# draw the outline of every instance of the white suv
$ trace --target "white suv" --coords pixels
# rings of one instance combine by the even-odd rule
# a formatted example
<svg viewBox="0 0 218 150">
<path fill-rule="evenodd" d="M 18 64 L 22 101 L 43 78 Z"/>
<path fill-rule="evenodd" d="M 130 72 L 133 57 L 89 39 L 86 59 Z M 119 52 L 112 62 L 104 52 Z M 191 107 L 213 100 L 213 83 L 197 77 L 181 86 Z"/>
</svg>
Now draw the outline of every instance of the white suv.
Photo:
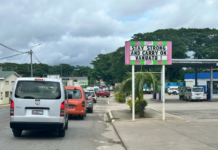
<svg viewBox="0 0 218 150">
<path fill-rule="evenodd" d="M 23 130 L 58 130 L 58 134 L 61 138 L 65 136 L 65 131 L 68 127 L 68 115 L 66 107 L 68 107 L 68 103 L 65 97 L 63 85 L 61 79 L 41 78 L 18 78 L 15 83 L 13 88 L 11 100 L 10 115 L 10 126 L 12 129 L 14 136 L 17 137 L 21 136 Z"/>
</svg>

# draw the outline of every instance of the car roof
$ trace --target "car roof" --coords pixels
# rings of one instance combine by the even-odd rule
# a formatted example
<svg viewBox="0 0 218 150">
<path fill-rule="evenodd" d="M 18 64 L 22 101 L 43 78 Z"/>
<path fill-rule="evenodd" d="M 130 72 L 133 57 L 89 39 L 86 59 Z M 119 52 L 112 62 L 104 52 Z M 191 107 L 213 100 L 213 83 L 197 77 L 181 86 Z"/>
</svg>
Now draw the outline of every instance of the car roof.
<svg viewBox="0 0 218 150">
<path fill-rule="evenodd" d="M 82 87 L 76 86 L 66 86 L 65 89 L 76 89 L 74 88 L 81 90 L 82 90 Z"/>
<path fill-rule="evenodd" d="M 51 81 L 62 82 L 62 80 L 60 79 L 47 78 L 43 78 L 37 77 L 39 78 L 35 77 L 23 77 L 21 78 L 17 78 L 17 81 L 35 81 L 35 79 L 43 79 L 43 81 Z"/>
</svg>

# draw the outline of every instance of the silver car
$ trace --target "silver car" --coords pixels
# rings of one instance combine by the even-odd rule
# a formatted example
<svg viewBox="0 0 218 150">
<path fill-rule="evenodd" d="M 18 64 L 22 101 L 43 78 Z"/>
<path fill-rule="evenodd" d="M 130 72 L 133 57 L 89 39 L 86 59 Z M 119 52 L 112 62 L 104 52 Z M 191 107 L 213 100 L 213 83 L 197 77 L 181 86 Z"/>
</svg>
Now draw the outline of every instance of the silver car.
<svg viewBox="0 0 218 150">
<path fill-rule="evenodd" d="M 93 102 L 96 103 L 97 103 L 97 97 L 94 91 L 90 91 L 91 95 L 93 99 Z"/>
<path fill-rule="evenodd" d="M 91 94 L 92 93 L 86 90 L 84 90 L 85 95 L 86 99 L 86 103 L 87 105 L 86 104 L 87 110 L 87 112 L 93 113 L 93 99 Z"/>
</svg>

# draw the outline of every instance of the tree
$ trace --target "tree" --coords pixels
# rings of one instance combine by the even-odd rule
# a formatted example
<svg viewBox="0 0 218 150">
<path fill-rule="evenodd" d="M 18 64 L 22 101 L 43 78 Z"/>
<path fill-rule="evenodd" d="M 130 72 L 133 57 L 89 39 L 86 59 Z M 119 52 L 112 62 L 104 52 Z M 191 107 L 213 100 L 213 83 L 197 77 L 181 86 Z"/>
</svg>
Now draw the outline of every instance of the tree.
<svg viewBox="0 0 218 150">
<path fill-rule="evenodd" d="M 151 88 L 151 83 L 154 91 L 158 89 L 158 85 L 160 85 L 159 81 L 158 81 L 156 76 L 154 74 L 150 73 L 146 73 L 138 72 L 140 73 L 135 73 L 135 98 L 138 98 L 140 103 L 140 106 L 143 106 L 143 104 L 145 100 L 143 98 L 143 85 L 146 84 L 148 88 Z M 131 93 L 132 88 L 132 78 L 130 74 L 129 77 L 124 80 L 121 85 L 120 90 L 121 93 Z M 144 117 L 144 108 L 145 107 L 140 107 L 139 116 L 142 117 Z"/>
</svg>

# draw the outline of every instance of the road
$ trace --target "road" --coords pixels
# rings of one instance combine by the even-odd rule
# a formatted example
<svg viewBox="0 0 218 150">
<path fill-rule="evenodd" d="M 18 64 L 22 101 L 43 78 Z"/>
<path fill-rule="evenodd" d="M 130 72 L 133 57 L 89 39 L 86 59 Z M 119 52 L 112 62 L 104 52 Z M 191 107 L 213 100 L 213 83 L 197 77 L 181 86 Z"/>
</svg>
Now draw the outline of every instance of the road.
<svg viewBox="0 0 218 150">
<path fill-rule="evenodd" d="M 123 146 L 119 143 L 121 143 L 113 128 L 110 124 L 105 121 L 107 117 L 106 113 L 107 107 L 107 98 L 98 98 L 98 102 L 94 106 L 94 113 L 88 113 L 84 121 L 79 119 L 80 118 L 75 117 L 69 120 L 68 131 L 67 129 L 65 137 L 61 138 L 57 136 L 57 132 L 45 131 L 23 131 L 21 137 L 17 138 L 14 137 L 11 130 L 9 126 L 9 106 L 0 106 L 0 149 L 15 150 L 58 150 L 69 150 L 73 149 L 78 150 L 124 150 Z"/>
</svg>

